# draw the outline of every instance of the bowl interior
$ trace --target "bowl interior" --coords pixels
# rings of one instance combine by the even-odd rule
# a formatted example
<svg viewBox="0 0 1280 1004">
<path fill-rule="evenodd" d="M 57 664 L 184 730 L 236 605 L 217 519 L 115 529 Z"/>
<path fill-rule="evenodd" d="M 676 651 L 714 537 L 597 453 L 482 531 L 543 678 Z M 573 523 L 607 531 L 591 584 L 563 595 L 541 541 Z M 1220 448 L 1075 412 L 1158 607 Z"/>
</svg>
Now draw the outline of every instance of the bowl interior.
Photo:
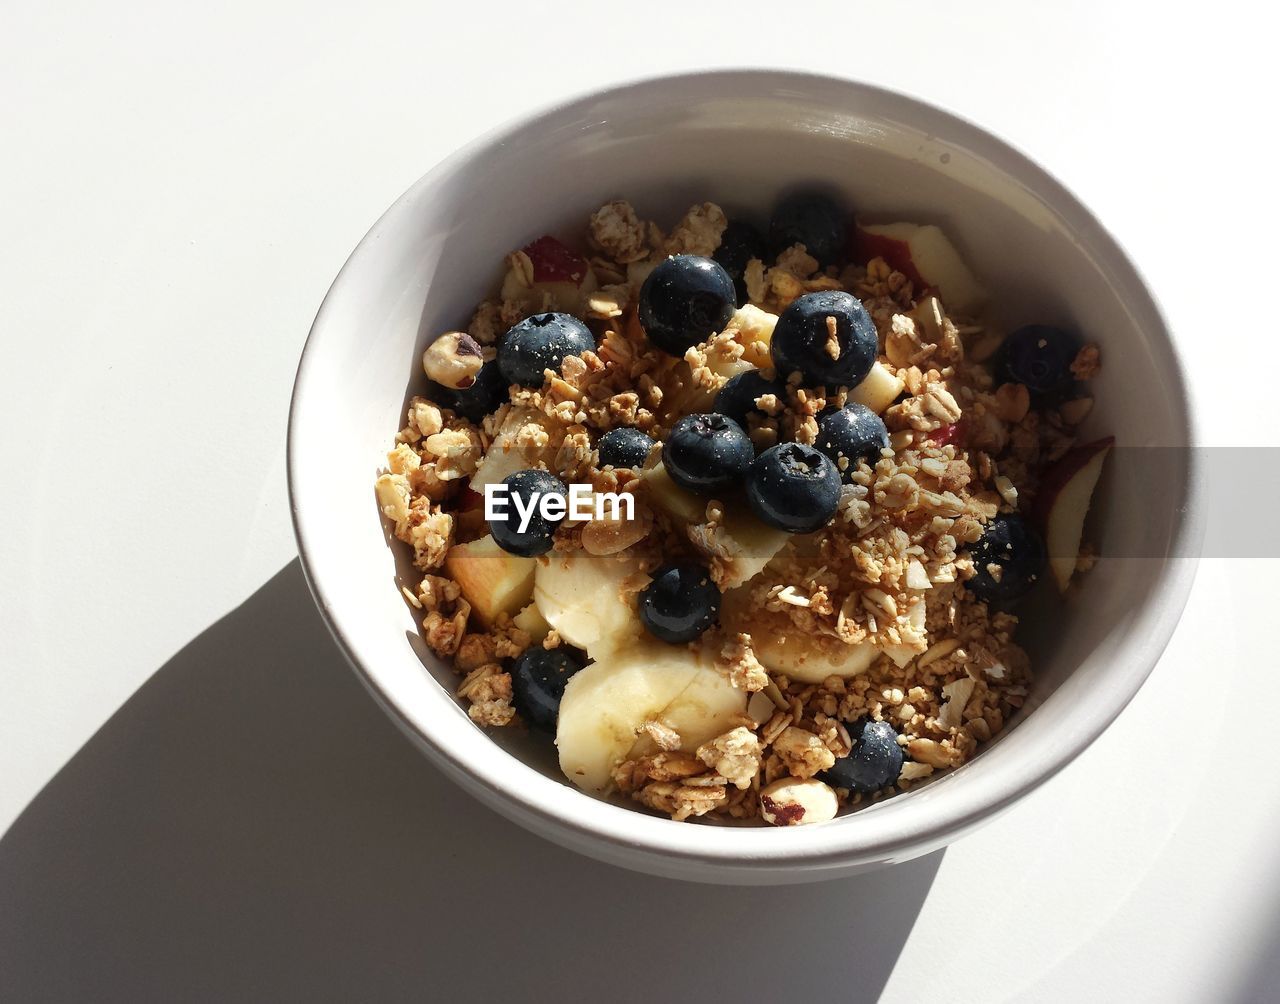
<svg viewBox="0 0 1280 1004">
<path fill-rule="evenodd" d="M 1154 663 L 1172 625 L 1170 562 L 1178 551 L 1189 476 L 1186 450 L 1172 449 L 1140 479 L 1109 473 L 1104 517 L 1096 533 L 1105 557 L 1067 602 L 1044 594 L 1029 609 L 1025 633 L 1036 675 L 1030 714 L 970 765 L 934 784 L 822 827 L 777 831 L 691 827 L 620 811 L 581 795 L 562 780 L 546 739 L 479 732 L 451 696 L 457 680 L 421 643 L 414 613 L 398 594 L 397 576 L 407 572 L 400 546 L 391 547 L 371 487 L 411 394 L 421 390 L 420 352 L 432 336 L 465 325 L 476 303 L 497 290 L 504 254 L 545 232 L 580 240 L 588 213 L 608 198 L 628 198 L 643 215 L 669 226 L 692 202 L 710 201 L 762 218 L 780 191 L 802 182 L 827 185 L 867 218 L 939 223 L 993 292 L 991 320 L 1004 327 L 1037 320 L 1071 327 L 1102 345 L 1104 364 L 1085 434 L 1114 434 L 1120 446 L 1189 446 L 1187 404 L 1167 333 L 1141 281 L 1105 232 L 1046 174 L 977 128 L 909 99 L 846 82 L 754 72 L 659 79 L 580 101 L 471 145 L 424 177 L 377 225 L 351 259 L 326 301 L 304 355 L 291 422 L 290 472 L 296 518 L 309 576 L 336 634 L 381 699 L 443 762 L 497 804 L 530 822 L 593 832 L 583 838 L 713 861 L 812 861 L 825 855 L 905 856 L 903 840 L 967 824 L 1033 785 L 1071 757 L 1118 713 Z"/>
</svg>

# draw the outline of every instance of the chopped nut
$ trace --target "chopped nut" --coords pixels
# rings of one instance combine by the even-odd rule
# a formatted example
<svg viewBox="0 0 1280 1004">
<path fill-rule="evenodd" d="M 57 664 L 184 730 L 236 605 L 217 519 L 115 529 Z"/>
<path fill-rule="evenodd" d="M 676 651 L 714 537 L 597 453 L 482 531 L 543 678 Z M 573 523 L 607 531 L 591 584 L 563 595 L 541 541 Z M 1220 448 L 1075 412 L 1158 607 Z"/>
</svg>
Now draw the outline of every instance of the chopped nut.
<svg viewBox="0 0 1280 1004">
<path fill-rule="evenodd" d="M 903 763 L 901 771 L 898 779 L 901 781 L 912 781 L 926 777 L 933 773 L 935 768 L 931 765 L 923 763 L 917 763 L 912 761 L 908 761 Z"/>
<path fill-rule="evenodd" d="M 950 729 L 958 728 L 963 723 L 963 713 L 976 685 L 976 681 L 968 677 L 963 677 L 943 687 L 943 694 L 947 698 L 938 717 L 939 726 Z"/>
</svg>

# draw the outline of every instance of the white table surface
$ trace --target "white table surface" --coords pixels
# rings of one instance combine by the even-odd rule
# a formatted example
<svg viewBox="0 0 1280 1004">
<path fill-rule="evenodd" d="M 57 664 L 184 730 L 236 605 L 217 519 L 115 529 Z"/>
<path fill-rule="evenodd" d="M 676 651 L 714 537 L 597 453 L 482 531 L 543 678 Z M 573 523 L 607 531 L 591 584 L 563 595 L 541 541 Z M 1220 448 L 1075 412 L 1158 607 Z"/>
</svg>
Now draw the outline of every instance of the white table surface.
<svg viewBox="0 0 1280 1004">
<path fill-rule="evenodd" d="M 0 445 L 0 831 L 0 1000 L 492 1000 L 502 987 L 531 999 L 1048 1000 L 1251 1000 L 1280 995 L 1280 871 L 1274 774 L 1277 560 L 1205 560 L 1185 619 L 1153 678 L 1113 728 L 1071 767 L 990 827 L 933 856 L 867 877 L 797 889 L 727 889 L 654 880 L 583 860 L 514 828 L 444 781 L 373 708 L 325 636 L 301 580 L 287 514 L 283 431 L 295 362 L 316 307 L 347 253 L 380 212 L 439 157 L 497 122 L 568 94 L 639 74 L 718 64 L 766 63 L 860 76 L 946 104 L 1019 144 L 1086 198 L 1133 253 L 1165 304 L 1189 360 L 1209 444 L 1267 448 L 1280 443 L 1266 371 L 1275 358 L 1276 162 L 1270 136 L 1276 60 L 1254 6 L 1221 2 L 1185 18 L 1160 5 L 913 4 L 691 5 L 522 4 L 510 11 L 401 2 L 343 14 L 279 0 L 209 5 L 10 3 L 0 9 Z"/>
</svg>

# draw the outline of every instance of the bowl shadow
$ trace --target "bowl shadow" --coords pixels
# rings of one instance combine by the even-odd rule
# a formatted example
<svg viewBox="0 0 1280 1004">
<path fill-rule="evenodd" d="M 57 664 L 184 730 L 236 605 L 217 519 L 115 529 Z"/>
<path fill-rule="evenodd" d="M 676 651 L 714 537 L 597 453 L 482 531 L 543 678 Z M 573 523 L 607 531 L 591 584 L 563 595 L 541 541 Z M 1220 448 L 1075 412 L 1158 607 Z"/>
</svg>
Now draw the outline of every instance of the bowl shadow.
<svg viewBox="0 0 1280 1004">
<path fill-rule="evenodd" d="M 517 989 L 523 999 L 652 999 L 655 993 L 676 1000 L 826 996 L 877 999 L 922 908 L 944 852 L 862 876 L 793 888 L 724 887 L 651 878 L 586 859 L 535 837 L 490 811 L 442 776 L 377 709 L 329 638 L 295 560 L 161 667 L 35 798 L 0 843 L 0 1001 L 228 1000 L 491 1000 Z"/>
</svg>

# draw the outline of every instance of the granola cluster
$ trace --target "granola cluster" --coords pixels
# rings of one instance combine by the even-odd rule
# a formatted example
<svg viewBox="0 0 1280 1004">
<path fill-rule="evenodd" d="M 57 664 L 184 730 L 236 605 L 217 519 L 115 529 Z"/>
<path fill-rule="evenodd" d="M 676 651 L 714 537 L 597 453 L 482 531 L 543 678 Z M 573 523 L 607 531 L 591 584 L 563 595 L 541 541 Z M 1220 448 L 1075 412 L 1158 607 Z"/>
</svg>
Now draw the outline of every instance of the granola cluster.
<svg viewBox="0 0 1280 1004">
<path fill-rule="evenodd" d="M 479 305 L 469 324 L 423 361 L 438 390 L 413 397 L 375 492 L 394 536 L 410 547 L 421 580 L 403 592 L 421 618 L 425 643 L 457 668 L 471 718 L 487 728 L 520 722 L 513 703 L 512 662 L 532 646 L 555 649 L 565 644 L 527 596 L 518 609 L 488 608 L 454 556 L 485 541 L 487 528 L 477 492 L 520 468 L 541 467 L 568 481 L 633 496 L 636 516 L 565 521 L 555 535 L 554 555 L 582 553 L 634 569 L 620 588 L 631 603 L 657 566 L 686 555 L 703 563 L 726 599 L 720 624 L 692 645 L 743 696 L 742 711 L 720 734 L 692 746 L 661 720 L 639 724 L 633 749 L 611 769 L 612 785 L 642 806 L 671 817 L 805 823 L 896 792 L 965 762 L 1004 728 L 1027 698 L 1030 666 L 1016 640 L 1017 616 L 980 599 L 964 584 L 977 573 L 970 551 L 997 515 L 1029 511 L 1046 466 L 1071 450 L 1092 402 L 1083 392 L 1037 408 L 1027 385 L 997 382 L 990 364 L 1004 334 L 947 308 L 941 295 L 878 256 L 823 267 L 802 243 L 747 261 L 741 277 L 746 299 L 726 328 L 679 357 L 654 350 L 637 319 L 638 291 L 651 270 L 671 254 L 715 254 L 729 222 L 715 203 L 696 204 L 666 232 L 621 199 L 603 205 L 587 219 L 583 254 L 538 242 L 510 254 L 500 293 Z M 845 477 L 837 515 L 827 527 L 763 552 L 728 498 L 690 501 L 666 491 L 651 459 L 639 468 L 601 466 L 597 443 L 606 431 L 627 426 L 661 442 L 681 416 L 705 411 L 733 374 L 770 366 L 769 342 L 778 314 L 801 295 L 832 289 L 859 297 L 876 325 L 880 349 L 872 376 L 890 446 L 840 471 Z M 569 356 L 536 387 L 509 386 L 494 411 L 470 417 L 453 393 L 482 378 L 503 332 L 526 317 L 553 309 L 585 320 L 596 337 L 596 350 Z M 820 415 L 856 397 L 846 390 L 803 387 L 793 378 L 782 393 L 760 396 L 745 429 L 758 451 L 784 441 L 814 444 Z M 854 747 L 856 726 L 869 720 L 891 724 L 905 759 L 897 779 L 877 792 L 856 792 L 822 780 Z M 857 673 L 794 677 L 766 668 L 787 645 L 834 664 L 854 650 L 870 654 Z M 1097 346 L 1086 345 L 1069 367 L 1077 382 L 1095 377 L 1101 365 Z M 833 321 L 830 352 L 840 352 Z"/>
</svg>

